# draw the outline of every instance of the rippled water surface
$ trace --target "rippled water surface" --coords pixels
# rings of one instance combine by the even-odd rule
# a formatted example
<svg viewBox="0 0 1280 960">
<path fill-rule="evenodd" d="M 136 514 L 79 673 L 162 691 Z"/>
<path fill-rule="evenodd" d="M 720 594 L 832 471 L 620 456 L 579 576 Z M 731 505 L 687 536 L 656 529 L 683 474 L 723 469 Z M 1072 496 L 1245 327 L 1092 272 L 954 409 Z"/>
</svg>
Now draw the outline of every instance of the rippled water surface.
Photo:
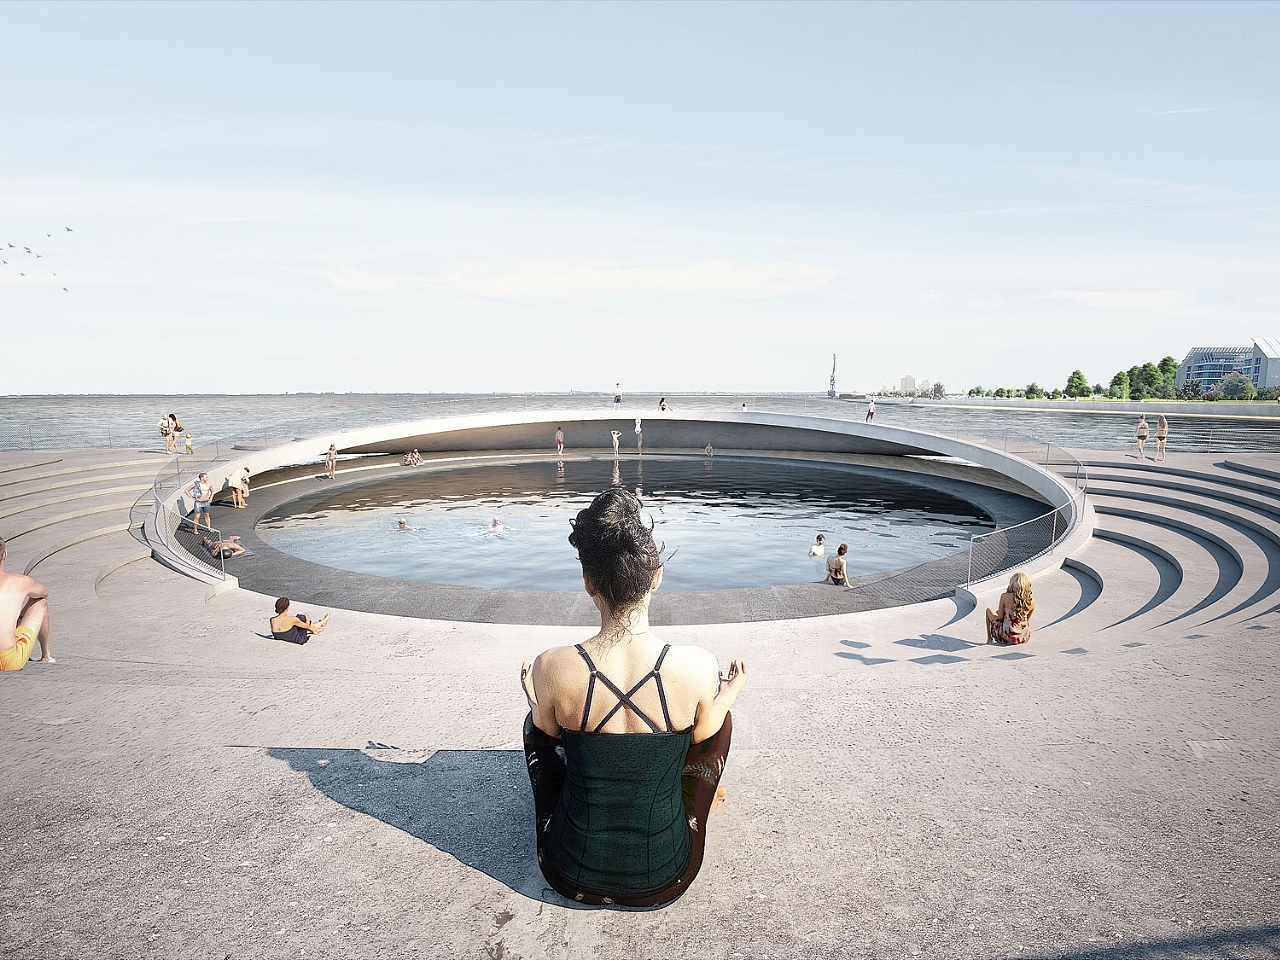
<svg viewBox="0 0 1280 960">
<path fill-rule="evenodd" d="M 621 460 L 530 464 L 473 468 L 434 473 L 407 470 L 394 478 L 340 491 L 296 514 L 288 503 L 259 522 L 257 532 L 277 549 L 314 562 L 373 575 L 435 583 L 534 590 L 581 590 L 581 572 L 569 542 L 570 520 L 602 489 L 615 484 L 639 491 L 666 559 L 663 588 L 682 590 L 790 584 L 820 580 L 825 572 L 806 552 L 818 532 L 824 533 L 832 553 L 841 541 L 849 543 L 848 566 L 852 576 L 906 566 L 950 554 L 966 546 L 971 535 L 993 526 L 985 513 L 956 496 L 869 470 L 746 460 Z M 397 530 L 399 519 L 407 520 L 409 530 Z M 490 533 L 495 518 L 502 532 Z"/>
</svg>

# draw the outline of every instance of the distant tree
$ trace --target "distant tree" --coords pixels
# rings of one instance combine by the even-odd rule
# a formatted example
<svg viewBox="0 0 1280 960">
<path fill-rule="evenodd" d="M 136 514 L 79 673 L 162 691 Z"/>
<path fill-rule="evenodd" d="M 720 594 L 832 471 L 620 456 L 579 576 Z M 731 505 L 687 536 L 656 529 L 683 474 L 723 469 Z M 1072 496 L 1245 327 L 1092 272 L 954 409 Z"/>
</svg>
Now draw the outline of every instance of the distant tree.
<svg viewBox="0 0 1280 960">
<path fill-rule="evenodd" d="M 1091 389 L 1091 393 L 1096 396 L 1105 395 L 1107 391 L 1105 387 L 1100 384 L 1094 384 Z"/>
<path fill-rule="evenodd" d="M 1223 398 L 1235 400 L 1251 400 L 1255 398 L 1257 393 L 1251 379 L 1238 372 L 1232 372 L 1223 378 L 1219 386 Z"/>
<path fill-rule="evenodd" d="M 1034 381 L 1025 388 L 1025 395 L 1027 399 L 1042 399 L 1045 395 L 1044 390 Z"/>
<path fill-rule="evenodd" d="M 1175 384 L 1177 371 L 1180 364 L 1173 356 L 1166 356 L 1159 362 L 1158 367 L 1165 381 L 1171 386 Z"/>
<path fill-rule="evenodd" d="M 1064 395 L 1063 391 L 1057 388 L 1055 388 L 1050 392 L 1049 397 L 1050 399 L 1057 400 L 1062 399 Z"/>
<path fill-rule="evenodd" d="M 984 395 L 984 388 L 980 385 L 970 388 L 967 393 L 967 396 L 972 397 L 980 397 Z"/>
<path fill-rule="evenodd" d="M 1115 374 L 1111 380 L 1107 395 L 1113 399 L 1124 400 L 1130 399 L 1130 382 L 1128 373 L 1121 371 Z"/>
<path fill-rule="evenodd" d="M 1062 393 L 1069 397 L 1086 397 L 1090 395 L 1090 386 L 1082 371 L 1077 369 L 1070 374 L 1066 386 Z"/>
<path fill-rule="evenodd" d="M 1276 401 L 1280 396 L 1280 387 L 1267 387 L 1258 391 L 1256 399 L 1261 400 Z"/>
<path fill-rule="evenodd" d="M 941 382 L 935 382 L 932 386 L 932 396 L 937 399 L 945 398 L 946 394 L 945 385 Z"/>
<path fill-rule="evenodd" d="M 1184 400 L 1200 400 L 1203 394 L 1201 381 L 1194 379 L 1185 380 L 1183 387 L 1178 392 L 1179 397 Z"/>
</svg>

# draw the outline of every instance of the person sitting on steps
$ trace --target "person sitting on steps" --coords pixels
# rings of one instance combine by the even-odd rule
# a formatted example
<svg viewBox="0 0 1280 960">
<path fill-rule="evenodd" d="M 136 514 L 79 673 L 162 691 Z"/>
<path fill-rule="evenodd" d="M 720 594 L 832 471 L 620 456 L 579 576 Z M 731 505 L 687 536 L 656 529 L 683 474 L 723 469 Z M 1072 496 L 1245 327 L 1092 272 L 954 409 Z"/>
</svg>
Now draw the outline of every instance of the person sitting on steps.
<svg viewBox="0 0 1280 960">
<path fill-rule="evenodd" d="M 641 520 L 639 500 L 623 488 L 603 492 L 574 519 L 570 543 L 577 549 L 585 589 L 600 613 L 601 629 L 582 643 L 550 648 L 521 668 L 521 683 L 530 711 L 523 726 L 526 761 L 534 797 L 536 845 L 540 869 L 550 885 L 565 897 L 580 903 L 651 907 L 669 903 L 685 892 L 702 864 L 707 818 L 726 797 L 718 783 L 728 755 L 732 730 L 730 709 L 746 682 L 746 664 L 735 660 L 721 677 L 714 654 L 698 647 L 663 645 L 649 628 L 649 601 L 662 580 L 662 564 L 649 527 Z"/>
<path fill-rule="evenodd" d="M 6 573 L 3 567 L 8 554 L 4 542 L 0 538 L 0 671 L 20 671 L 29 660 L 35 644 L 39 643 L 41 654 L 40 663 L 56 663 L 50 652 L 49 631 L 48 589 L 26 575 Z"/>
</svg>

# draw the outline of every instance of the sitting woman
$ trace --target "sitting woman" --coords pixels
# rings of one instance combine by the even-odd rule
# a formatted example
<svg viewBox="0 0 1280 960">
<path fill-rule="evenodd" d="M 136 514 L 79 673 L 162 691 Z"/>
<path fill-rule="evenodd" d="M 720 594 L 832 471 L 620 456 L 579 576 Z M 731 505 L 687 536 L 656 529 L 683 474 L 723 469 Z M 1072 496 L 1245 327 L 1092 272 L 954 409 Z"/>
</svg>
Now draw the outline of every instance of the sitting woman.
<svg viewBox="0 0 1280 960">
<path fill-rule="evenodd" d="M 987 642 L 1003 645 L 1026 643 L 1030 638 L 1030 619 L 1035 607 L 1032 591 L 1032 580 L 1027 574 L 1019 572 L 1012 575 L 1007 591 L 1002 594 L 995 610 L 989 609 L 985 610 L 986 620 Z"/>
<path fill-rule="evenodd" d="M 323 631 L 329 618 L 328 613 L 317 623 L 312 623 L 304 612 L 294 616 L 288 613 L 290 602 L 288 598 L 282 597 L 275 602 L 276 615 L 270 619 L 270 628 L 275 639 L 298 644 L 305 644 L 313 635 Z"/>
<path fill-rule="evenodd" d="M 825 582 L 839 586 L 849 586 L 848 579 L 846 561 L 845 557 L 848 551 L 848 543 L 840 543 L 836 555 L 826 558 L 827 577 Z"/>
<path fill-rule="evenodd" d="M 732 728 L 729 710 L 745 683 L 746 665 L 735 660 L 722 678 L 714 655 L 699 647 L 663 645 L 651 632 L 648 617 L 649 599 L 662 580 L 662 564 L 650 530 L 641 519 L 639 501 L 623 488 L 604 491 L 576 517 L 569 541 L 577 549 L 585 588 L 600 612 L 601 629 L 581 644 L 551 648 L 521 668 L 522 685 L 531 711 L 523 728 L 526 758 L 534 796 L 538 861 L 547 882 L 565 897 L 582 903 L 650 907 L 665 905 L 685 892 L 701 867 L 708 816 L 725 797 L 718 784 L 729 750 Z"/>
</svg>

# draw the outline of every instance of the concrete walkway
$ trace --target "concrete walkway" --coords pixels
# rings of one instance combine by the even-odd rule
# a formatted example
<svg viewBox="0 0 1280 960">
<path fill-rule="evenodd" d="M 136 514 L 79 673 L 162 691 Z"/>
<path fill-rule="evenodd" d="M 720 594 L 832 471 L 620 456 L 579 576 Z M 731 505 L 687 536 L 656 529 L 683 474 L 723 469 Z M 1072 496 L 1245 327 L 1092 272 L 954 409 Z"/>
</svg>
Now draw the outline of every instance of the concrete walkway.
<svg viewBox="0 0 1280 960">
<path fill-rule="evenodd" d="M 26 568 L 52 588 L 56 663 L 1 676 L 0 888 L 10 905 L 0 920 L 0 955 L 17 958 L 98 957 L 950 957 L 1275 956 L 1280 947 L 1277 655 L 1266 510 L 1280 495 L 1280 459 L 1227 458 L 1278 477 L 1222 467 L 1224 456 L 1171 460 L 1196 493 L 1132 482 L 1179 480 L 1111 454 L 1095 456 L 1098 505 L 1148 516 L 1099 516 L 1130 540 L 1095 538 L 1080 553 L 1081 570 L 1059 570 L 1037 582 L 1037 634 L 1024 650 L 982 646 L 981 615 L 948 601 L 828 618 L 663 629 L 664 638 L 747 659 L 751 680 L 735 711 L 735 741 L 724 781 L 731 798 L 710 823 L 705 867 L 690 891 L 672 907 L 652 912 L 577 909 L 546 889 L 533 858 L 532 813 L 519 745 L 519 664 L 546 646 L 587 636 L 583 628 L 463 623 L 337 612 L 328 631 L 304 648 L 265 639 L 271 598 L 240 590 L 206 599 L 207 587 L 143 559 L 116 486 L 146 486 L 129 475 L 145 453 L 0 454 L 0 534 L 11 538 L 9 570 Z M 80 492 L 104 512 L 56 520 L 79 509 L 54 500 Z M 1219 542 L 1167 524 L 1180 510 Z M 1232 491 L 1261 505 L 1223 504 Z"/>
</svg>

